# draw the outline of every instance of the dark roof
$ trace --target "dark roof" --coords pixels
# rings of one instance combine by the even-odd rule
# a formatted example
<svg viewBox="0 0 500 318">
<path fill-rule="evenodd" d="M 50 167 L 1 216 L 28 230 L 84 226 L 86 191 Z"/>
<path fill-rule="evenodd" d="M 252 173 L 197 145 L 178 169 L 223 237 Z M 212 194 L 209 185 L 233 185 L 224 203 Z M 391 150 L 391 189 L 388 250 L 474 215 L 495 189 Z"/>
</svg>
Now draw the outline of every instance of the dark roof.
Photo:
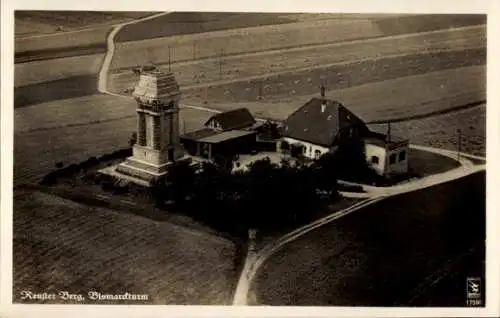
<svg viewBox="0 0 500 318">
<path fill-rule="evenodd" d="M 370 131 L 368 135 L 364 138 L 363 138 L 365 142 L 369 144 L 373 144 L 382 147 L 396 147 L 400 145 L 409 143 L 409 140 L 407 138 L 403 138 L 399 136 L 391 134 L 390 138 L 387 137 L 387 134 L 384 134 L 376 132 Z"/>
<path fill-rule="evenodd" d="M 287 137 L 329 147 L 332 145 L 338 132 L 341 128 L 357 125 L 365 125 L 363 121 L 356 116 L 337 101 L 324 99 L 325 108 L 322 113 L 322 107 L 323 99 L 319 98 L 313 98 L 288 117 L 284 124 L 284 136 Z"/>
<path fill-rule="evenodd" d="M 180 138 L 185 139 L 192 140 L 196 141 L 210 136 L 218 134 L 219 132 L 213 129 L 207 128 L 202 128 L 202 129 L 190 132 L 180 136 Z"/>
<path fill-rule="evenodd" d="M 225 131 L 212 135 L 206 137 L 198 140 L 198 141 L 206 143 L 218 143 L 250 135 L 256 135 L 256 131 L 240 130 L 232 130 L 228 131 Z"/>
<path fill-rule="evenodd" d="M 211 117 L 205 124 L 206 126 L 210 121 L 215 120 L 221 124 L 223 130 L 241 129 L 249 127 L 255 124 L 256 121 L 252 115 L 247 108 L 241 108 L 233 110 L 217 114 Z"/>
</svg>

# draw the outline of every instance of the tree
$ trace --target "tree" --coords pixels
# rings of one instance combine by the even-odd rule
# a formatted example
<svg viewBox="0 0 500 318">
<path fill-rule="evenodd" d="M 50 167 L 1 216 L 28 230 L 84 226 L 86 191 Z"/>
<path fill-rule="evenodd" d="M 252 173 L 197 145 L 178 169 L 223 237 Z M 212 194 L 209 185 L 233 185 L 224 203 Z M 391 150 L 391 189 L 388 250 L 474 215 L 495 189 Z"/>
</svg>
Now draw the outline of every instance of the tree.
<svg viewBox="0 0 500 318">
<path fill-rule="evenodd" d="M 163 196 L 167 199 L 173 200 L 177 203 L 183 203 L 187 197 L 192 195 L 192 192 L 195 181 L 195 169 L 189 161 L 178 161 L 171 164 L 168 169 L 166 179 L 166 187 Z"/>
<path fill-rule="evenodd" d="M 260 138 L 264 139 L 273 140 L 279 138 L 280 136 L 279 130 L 277 124 L 273 122 L 268 120 L 263 124 L 259 130 L 259 132 Z"/>
<path fill-rule="evenodd" d="M 332 175 L 336 178 L 348 181 L 363 182 L 374 178 L 375 174 L 366 161 L 365 146 L 363 141 L 354 137 L 348 137 L 341 142 L 333 153 L 327 153 L 321 156 L 316 162 L 326 173 Z"/>
</svg>

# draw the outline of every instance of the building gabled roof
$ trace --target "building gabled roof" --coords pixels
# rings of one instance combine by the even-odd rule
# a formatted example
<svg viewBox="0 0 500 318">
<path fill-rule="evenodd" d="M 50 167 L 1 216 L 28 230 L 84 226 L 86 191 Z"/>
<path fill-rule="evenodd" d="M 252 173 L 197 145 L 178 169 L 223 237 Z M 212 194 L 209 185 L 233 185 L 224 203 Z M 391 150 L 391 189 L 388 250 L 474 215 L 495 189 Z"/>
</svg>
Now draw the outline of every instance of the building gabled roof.
<svg viewBox="0 0 500 318">
<path fill-rule="evenodd" d="M 197 141 L 204 138 L 218 134 L 219 132 L 213 129 L 207 128 L 203 128 L 198 130 L 190 132 L 180 136 L 181 139 L 196 141 Z"/>
<path fill-rule="evenodd" d="M 375 145 L 381 147 L 388 148 L 392 148 L 400 146 L 409 144 L 409 139 L 398 136 L 391 133 L 390 136 L 386 134 L 373 131 L 369 131 L 369 132 L 364 139 L 365 143 Z"/>
<path fill-rule="evenodd" d="M 215 120 L 221 125 L 223 130 L 241 129 L 253 126 L 257 122 L 247 108 L 239 108 L 233 110 L 217 114 L 211 117 L 205 124 L 206 125 L 213 120 Z"/>
<path fill-rule="evenodd" d="M 322 146 L 329 147 L 333 145 L 336 135 L 341 128 L 357 125 L 365 125 L 364 122 L 338 102 L 333 100 L 317 98 L 313 98 L 304 105 L 288 117 L 285 122 L 283 132 L 284 136 Z"/>
</svg>

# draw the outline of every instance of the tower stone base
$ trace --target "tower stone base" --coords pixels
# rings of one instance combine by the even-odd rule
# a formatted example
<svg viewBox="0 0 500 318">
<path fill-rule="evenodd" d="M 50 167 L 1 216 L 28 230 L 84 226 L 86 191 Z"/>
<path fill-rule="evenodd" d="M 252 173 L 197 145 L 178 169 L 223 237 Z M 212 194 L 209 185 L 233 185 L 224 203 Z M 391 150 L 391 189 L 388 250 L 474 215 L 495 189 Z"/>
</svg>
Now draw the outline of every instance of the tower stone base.
<svg viewBox="0 0 500 318">
<path fill-rule="evenodd" d="M 121 177 L 130 181 L 138 183 L 142 185 L 150 186 L 155 183 L 163 181 L 166 178 L 167 174 L 168 167 L 174 163 L 174 161 L 170 161 L 164 164 L 160 165 L 154 165 L 147 162 L 139 161 L 132 156 L 128 158 L 124 161 L 116 166 L 113 173 L 114 177 Z M 192 159 L 187 155 L 177 159 L 176 161 L 189 161 Z"/>
</svg>

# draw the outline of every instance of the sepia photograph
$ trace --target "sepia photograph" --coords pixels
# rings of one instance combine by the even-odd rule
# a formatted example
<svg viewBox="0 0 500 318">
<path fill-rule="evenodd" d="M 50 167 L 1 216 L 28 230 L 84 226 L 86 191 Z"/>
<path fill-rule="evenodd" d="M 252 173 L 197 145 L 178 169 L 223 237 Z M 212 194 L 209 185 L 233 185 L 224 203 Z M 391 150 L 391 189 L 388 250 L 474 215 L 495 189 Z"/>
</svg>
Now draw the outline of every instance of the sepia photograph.
<svg viewBox="0 0 500 318">
<path fill-rule="evenodd" d="M 288 12 L 284 6 L 282 12 L 14 10 L 13 55 L 12 300 L 13 304 L 103 305 L 162 305 L 485 308 L 492 299 L 486 297 L 486 249 L 487 14 L 447 14 Z"/>
</svg>

